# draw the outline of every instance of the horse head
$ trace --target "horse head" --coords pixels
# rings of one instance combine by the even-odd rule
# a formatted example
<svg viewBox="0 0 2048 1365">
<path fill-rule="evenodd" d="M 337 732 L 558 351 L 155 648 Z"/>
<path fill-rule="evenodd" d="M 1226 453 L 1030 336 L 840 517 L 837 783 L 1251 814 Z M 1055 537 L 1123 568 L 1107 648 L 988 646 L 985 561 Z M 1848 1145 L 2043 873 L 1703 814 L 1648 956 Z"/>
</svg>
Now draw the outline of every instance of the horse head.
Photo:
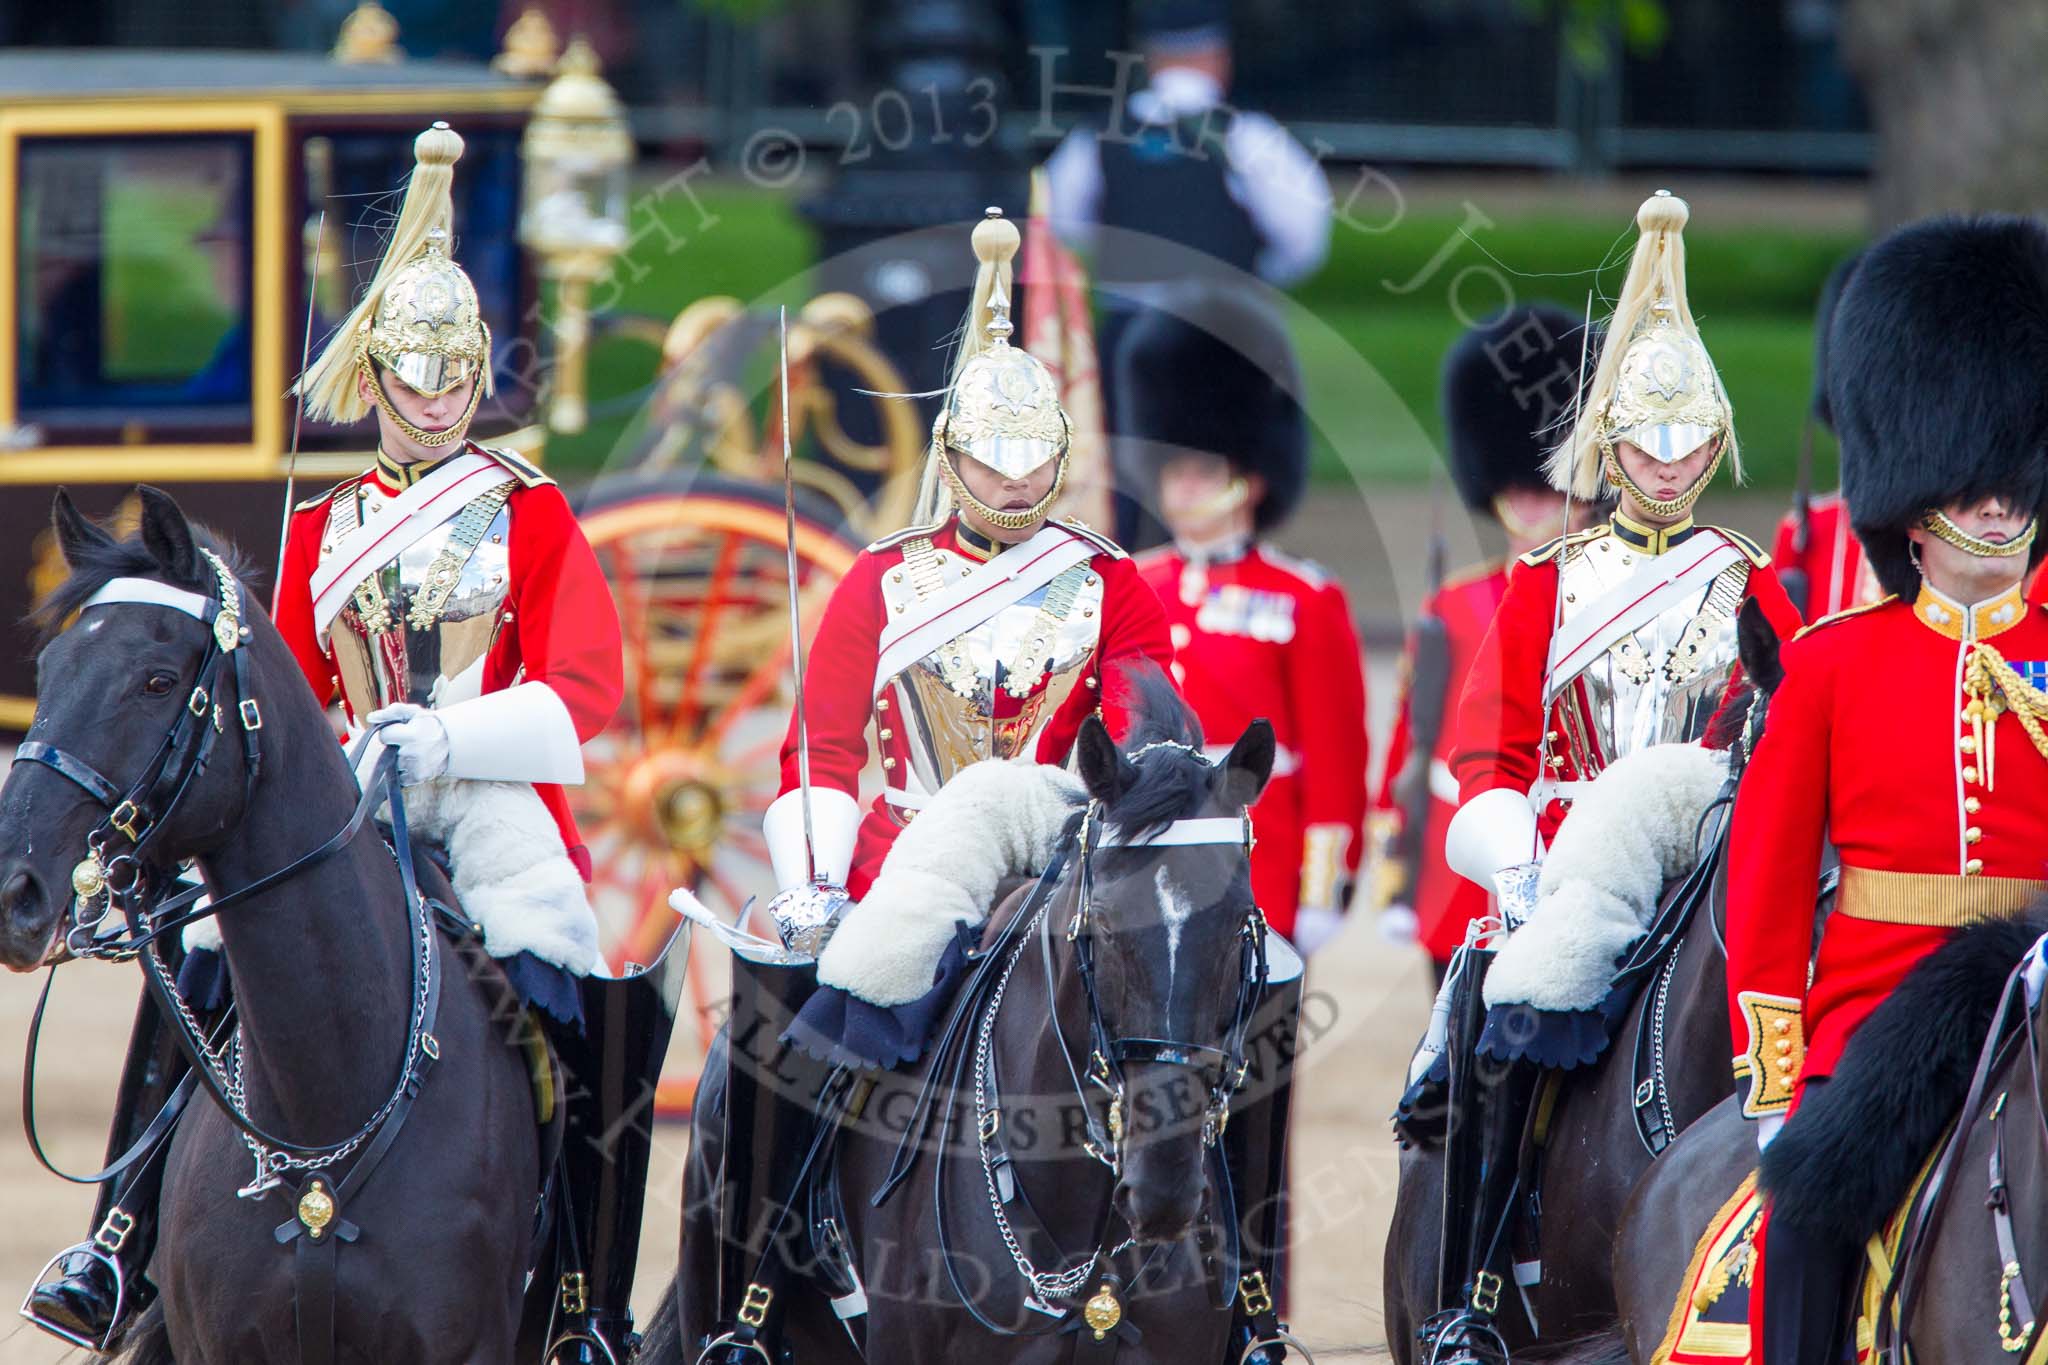
<svg viewBox="0 0 2048 1365">
<path fill-rule="evenodd" d="M 1763 734 L 1771 696 L 1785 677 L 1780 655 L 1782 643 L 1761 607 L 1753 597 L 1742 604 L 1736 621 L 1738 652 L 1742 667 L 1741 686 L 1730 695 L 1709 725 L 1704 741 L 1708 748 L 1728 750 L 1732 771 L 1739 775 Z"/>
<path fill-rule="evenodd" d="M 61 491 L 53 504 L 53 528 L 70 576 L 39 604 L 32 619 L 41 632 L 35 717 L 0 794 L 0 963 L 16 971 L 35 969 L 58 953 L 75 894 L 88 901 L 96 868 L 117 892 L 221 846 L 241 820 L 248 793 L 241 735 L 261 715 L 242 706 L 221 644 L 249 651 L 257 638 L 282 651 L 274 632 L 247 629 L 262 616 L 228 553 L 192 526 L 169 495 L 143 486 L 138 533 L 121 541 L 85 517 Z"/>
<path fill-rule="evenodd" d="M 1133 680 L 1139 700 L 1129 754 L 1118 747 L 1100 721 L 1090 717 L 1077 736 L 1077 764 L 1091 801 L 1076 938 L 1092 998 L 1094 1040 L 1116 1092 L 1111 1132 L 1119 1150 L 1115 1206 L 1140 1244 L 1178 1241 L 1196 1225 L 1207 1186 L 1204 1151 L 1216 1141 L 1245 1060 L 1245 1031 L 1263 983 L 1265 926 L 1249 887 L 1249 807 L 1263 788 L 1274 764 L 1275 740 L 1269 723 L 1256 720 L 1217 764 L 1204 757 L 1198 724 L 1162 676 L 1155 674 Z"/>
</svg>

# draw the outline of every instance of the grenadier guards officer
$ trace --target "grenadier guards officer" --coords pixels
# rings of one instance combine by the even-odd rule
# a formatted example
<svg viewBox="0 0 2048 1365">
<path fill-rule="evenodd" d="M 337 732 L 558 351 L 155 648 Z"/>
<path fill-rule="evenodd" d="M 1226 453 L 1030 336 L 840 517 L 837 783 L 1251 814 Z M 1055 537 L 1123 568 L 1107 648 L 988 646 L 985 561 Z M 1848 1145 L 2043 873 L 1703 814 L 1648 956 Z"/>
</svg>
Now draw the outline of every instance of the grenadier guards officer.
<svg viewBox="0 0 2048 1365">
<path fill-rule="evenodd" d="M 1508 584 L 1508 563 L 1496 559 L 1451 574 L 1428 595 L 1406 645 L 1394 728 L 1370 822 L 1375 889 L 1386 934 L 1397 943 L 1419 937 L 1440 982 L 1471 921 L 1488 912 L 1487 890 L 1451 872 L 1443 857 L 1444 832 L 1457 808 L 1458 787 L 1448 763 L 1457 746 L 1454 709 Z M 1440 388 L 1452 481 L 1467 510 L 1501 526 L 1510 562 L 1564 534 L 1564 498 L 1543 473 L 1551 434 L 1570 416 L 1585 352 L 1582 320 L 1550 304 L 1521 305 L 1464 334 L 1445 357 Z M 1580 504 L 1581 515 L 1599 504 Z"/>
<path fill-rule="evenodd" d="M 1054 377 L 1039 360 L 1010 343 L 1011 261 L 1020 243 L 1017 228 L 992 208 L 971 237 L 980 267 L 952 378 L 933 429 L 914 526 L 867 546 L 835 587 L 805 658 L 804 711 L 793 717 L 782 750 L 782 793 L 764 813 L 763 832 L 780 892 L 768 908 L 776 931 L 800 959 L 766 964 L 737 955 L 727 1068 L 724 1218 L 731 1233 L 720 1247 L 723 1339 L 704 1359 L 752 1362 L 780 1340 L 782 1295 L 796 1273 L 772 1232 L 791 1197 L 818 1120 L 805 1101 L 809 1058 L 785 1046 L 762 1056 L 819 983 L 854 996 L 861 983 L 834 975 L 828 950 L 814 975 L 805 967 L 852 900 L 865 897 L 896 837 L 953 776 L 983 759 L 1064 764 L 1083 719 L 1098 713 L 1120 734 L 1123 667 L 1169 667 L 1172 652 L 1158 601 L 1116 543 L 1077 522 L 1047 519 L 1067 477 L 1070 427 Z M 883 790 L 864 812 L 859 804 L 860 776 L 873 752 L 880 754 Z M 870 1054 L 851 1038 L 835 1041 L 871 1065 L 901 1059 Z"/>
<path fill-rule="evenodd" d="M 1305 491 L 1308 436 L 1293 351 L 1281 320 L 1248 293 L 1210 286 L 1189 286 L 1166 295 L 1126 330 L 1116 363 L 1133 398 L 1124 429 L 1157 492 L 1158 512 L 1174 543 L 1139 557 L 1139 571 L 1164 605 L 1175 654 L 1174 675 L 1209 736 L 1237 735 L 1255 718 L 1272 722 L 1278 744 L 1272 778 L 1252 810 L 1257 835 L 1251 866 L 1253 893 L 1270 926 L 1310 954 L 1336 933 L 1361 858 L 1368 755 L 1363 660 L 1344 589 L 1319 568 L 1281 552 L 1262 538 L 1283 523 Z"/>
<path fill-rule="evenodd" d="M 1790 598 L 1803 616 L 1812 621 L 1877 599 L 1883 593 L 1850 526 L 1849 510 L 1839 489 L 1808 499 L 1804 465 L 1799 496 L 1805 502 L 1788 511 L 1777 530 L 1771 557 Z M 1852 256 L 1836 266 L 1827 279 L 1816 310 L 1813 389 L 1804 440 L 1811 444 L 1811 425 L 1817 423 L 1833 434 L 1835 427 L 1827 391 L 1827 373 L 1830 356 L 1829 334 L 1840 293 L 1859 258 Z M 1810 449 L 1802 452 L 1803 461 L 1810 464 Z"/>
<path fill-rule="evenodd" d="M 1733 822 L 1728 898 L 1728 989 L 1736 1071 L 1760 1144 L 1830 1076 L 1855 1030 L 1918 962 L 1973 917 L 2015 914 L 2041 896 L 2048 836 L 2048 698 L 2037 685 L 2048 659 L 2048 616 L 2022 602 L 2021 579 L 2045 548 L 2036 535 L 2048 485 L 2048 425 L 2034 378 L 2048 363 L 2048 233 L 2032 218 L 1989 216 L 1929 221 L 1902 229 L 1867 250 L 1840 301 L 1829 381 L 1852 523 L 1889 598 L 1817 623 L 1782 650 L 1783 679 L 1771 698 L 1764 734 L 1742 780 Z M 1760 1365 L 1807 1365 L 1832 1358 L 1841 1300 L 1862 1251 L 1768 1217 L 1751 1327 Z M 1824 841 L 1838 849 L 1842 869 L 1837 903 L 1814 952 L 1814 897 Z"/>
<path fill-rule="evenodd" d="M 1547 463 L 1552 484 L 1579 502 L 1600 497 L 1603 482 L 1619 492 L 1619 504 L 1607 524 L 1554 541 L 1518 559 L 1461 701 L 1454 768 L 1462 801 L 1446 832 L 1446 860 L 1453 870 L 1496 893 L 1507 929 L 1517 928 L 1534 908 L 1540 859 L 1579 789 L 1616 761 L 1650 745 L 1701 739 L 1739 671 L 1734 617 L 1746 599 L 1755 598 L 1782 637 L 1800 623 L 1760 547 L 1734 532 L 1695 523 L 1693 507 L 1724 460 L 1741 475 L 1731 405 L 1692 317 L 1685 286 L 1682 200 L 1660 190 L 1638 210 L 1639 238 L 1587 392 L 1569 434 Z M 1543 1065 L 1563 1064 L 1586 1021 L 1570 1012 L 1531 1011 L 1489 990 L 1487 1032 L 1453 1041 L 1443 1284 L 1462 1287 L 1464 1301 L 1442 1336 L 1453 1365 L 1474 1360 L 1497 1299 L 1526 1108 Z M 1453 967 L 1444 992 L 1479 990 L 1489 953 L 1460 950 L 1472 972 Z"/>
</svg>

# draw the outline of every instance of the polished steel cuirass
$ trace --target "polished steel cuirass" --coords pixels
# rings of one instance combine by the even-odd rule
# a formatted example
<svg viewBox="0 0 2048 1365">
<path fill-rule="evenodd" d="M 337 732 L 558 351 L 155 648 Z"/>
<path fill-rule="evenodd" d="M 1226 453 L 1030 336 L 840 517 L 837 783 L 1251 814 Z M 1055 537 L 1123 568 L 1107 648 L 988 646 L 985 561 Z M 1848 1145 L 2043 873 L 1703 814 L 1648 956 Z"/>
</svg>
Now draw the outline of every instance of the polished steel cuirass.
<svg viewBox="0 0 2048 1365">
<path fill-rule="evenodd" d="M 1735 620 L 1752 566 L 1747 557 L 1739 557 L 1697 590 L 1688 592 L 1642 620 L 1553 692 L 1546 718 L 1545 776 L 1590 779 L 1619 758 L 1653 744 L 1700 740 L 1723 700 L 1738 663 Z M 1636 573 L 1648 556 L 1613 536 L 1567 545 L 1560 561 L 1560 622 L 1597 606 L 1608 591 Z"/>
<path fill-rule="evenodd" d="M 506 501 L 518 484 L 509 481 L 487 491 L 358 582 L 328 631 L 346 703 L 357 718 L 398 701 L 432 706 L 478 694 L 483 661 L 508 617 L 510 509 Z M 347 490 L 333 498 L 322 555 L 359 524 L 389 514 L 387 501 L 374 491 Z"/>
<path fill-rule="evenodd" d="M 882 689 L 908 746 L 908 771 L 890 782 L 913 792 L 933 793 L 963 767 L 983 759 L 1029 756 L 1041 731 L 1087 674 L 1099 643 L 1103 594 L 1102 578 L 1086 560 L 1061 572 L 1049 583 L 1018 599 L 896 674 Z M 904 565 L 882 576 L 884 610 L 892 618 L 978 567 L 977 562 L 921 538 L 904 543 Z"/>
</svg>

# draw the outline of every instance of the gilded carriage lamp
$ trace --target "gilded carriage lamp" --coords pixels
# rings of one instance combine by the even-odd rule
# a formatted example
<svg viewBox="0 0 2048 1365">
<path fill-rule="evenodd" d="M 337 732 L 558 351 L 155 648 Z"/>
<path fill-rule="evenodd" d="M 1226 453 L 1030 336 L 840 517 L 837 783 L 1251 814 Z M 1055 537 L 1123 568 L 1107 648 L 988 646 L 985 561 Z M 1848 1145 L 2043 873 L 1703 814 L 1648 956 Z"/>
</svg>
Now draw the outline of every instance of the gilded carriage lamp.
<svg viewBox="0 0 2048 1365">
<path fill-rule="evenodd" d="M 535 253 L 543 276 L 555 284 L 553 329 L 556 343 L 548 423 L 555 432 L 581 431 L 587 423 L 586 379 L 590 285 L 603 277 L 626 242 L 625 209 L 627 177 L 635 153 L 623 109 L 614 91 L 599 73 L 598 59 L 585 39 L 574 38 L 562 56 L 555 79 L 544 89 L 524 136 L 525 198 L 519 238 Z"/>
</svg>

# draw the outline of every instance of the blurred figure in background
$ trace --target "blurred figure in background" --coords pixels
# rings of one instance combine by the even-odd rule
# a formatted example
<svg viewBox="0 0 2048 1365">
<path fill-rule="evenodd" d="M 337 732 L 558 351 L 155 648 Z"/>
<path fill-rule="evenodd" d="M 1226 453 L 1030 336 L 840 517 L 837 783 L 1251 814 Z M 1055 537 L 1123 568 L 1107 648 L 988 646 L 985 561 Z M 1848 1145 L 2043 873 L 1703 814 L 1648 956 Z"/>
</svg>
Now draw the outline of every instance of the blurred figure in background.
<svg viewBox="0 0 2048 1365">
<path fill-rule="evenodd" d="M 1884 594 L 1850 525 L 1848 510 L 1839 488 L 1810 498 L 1813 425 L 1824 426 L 1832 436 L 1835 430 L 1828 394 L 1829 333 L 1838 299 L 1860 256 L 1851 256 L 1836 266 L 1825 283 L 1816 308 L 1812 400 L 1802 436 L 1798 490 L 1794 505 L 1778 526 L 1772 557 L 1788 596 L 1806 619 L 1813 621 L 1875 600 Z"/>
<path fill-rule="evenodd" d="M 1311 153 L 1267 115 L 1237 110 L 1225 103 L 1232 75 L 1232 48 L 1224 0 L 1144 0 L 1133 15 L 1150 84 L 1109 108 L 1102 127 L 1076 127 L 1047 160 L 1054 229 L 1072 247 L 1093 250 L 1094 281 L 1102 292 L 1097 353 L 1114 357 L 1120 336 L 1162 291 L 1195 275 L 1243 285 L 1249 275 L 1286 288 L 1319 270 L 1329 251 L 1332 200 L 1327 178 Z M 1165 532 L 1143 503 L 1144 470 L 1120 453 L 1115 534 L 1131 550 L 1159 543 Z M 1135 399 L 1112 378 L 1105 394 L 1109 432 L 1118 434 Z"/>
<path fill-rule="evenodd" d="M 1279 744 L 1272 779 L 1252 811 L 1257 835 L 1251 870 L 1254 894 L 1270 925 L 1309 955 L 1335 935 L 1361 855 L 1368 755 L 1362 657 L 1346 595 L 1319 567 L 1287 556 L 1258 538 L 1283 523 L 1305 491 L 1308 440 L 1292 349 L 1279 317 L 1241 292 L 1189 285 L 1167 293 L 1125 333 L 1116 372 L 1136 397 L 1126 421 L 1144 479 L 1133 487 L 1156 501 L 1174 542 L 1139 558 L 1138 568 L 1164 606 L 1177 660 L 1172 672 L 1210 737 L 1236 736 L 1256 717 L 1270 720 Z"/>
<path fill-rule="evenodd" d="M 1375 902 L 1383 935 L 1393 943 L 1422 942 L 1439 983 L 1469 921 L 1488 913 L 1488 892 L 1452 872 L 1444 860 L 1444 834 L 1457 807 L 1458 786 L 1448 764 L 1457 738 L 1451 721 L 1466 678 L 1508 583 L 1507 560 L 1494 560 L 1460 569 L 1432 588 L 1409 635 L 1401 666 L 1396 720 L 1370 820 Z M 1508 561 L 1526 554 L 1565 533 L 1565 499 L 1543 472 L 1549 444 L 1569 421 L 1584 353 L 1584 322 L 1558 307 L 1540 304 L 1515 308 L 1462 336 L 1445 357 L 1441 394 L 1451 478 L 1468 512 L 1496 521 L 1505 533 Z M 1603 503 L 1578 503 L 1572 530 L 1597 518 Z"/>
</svg>

